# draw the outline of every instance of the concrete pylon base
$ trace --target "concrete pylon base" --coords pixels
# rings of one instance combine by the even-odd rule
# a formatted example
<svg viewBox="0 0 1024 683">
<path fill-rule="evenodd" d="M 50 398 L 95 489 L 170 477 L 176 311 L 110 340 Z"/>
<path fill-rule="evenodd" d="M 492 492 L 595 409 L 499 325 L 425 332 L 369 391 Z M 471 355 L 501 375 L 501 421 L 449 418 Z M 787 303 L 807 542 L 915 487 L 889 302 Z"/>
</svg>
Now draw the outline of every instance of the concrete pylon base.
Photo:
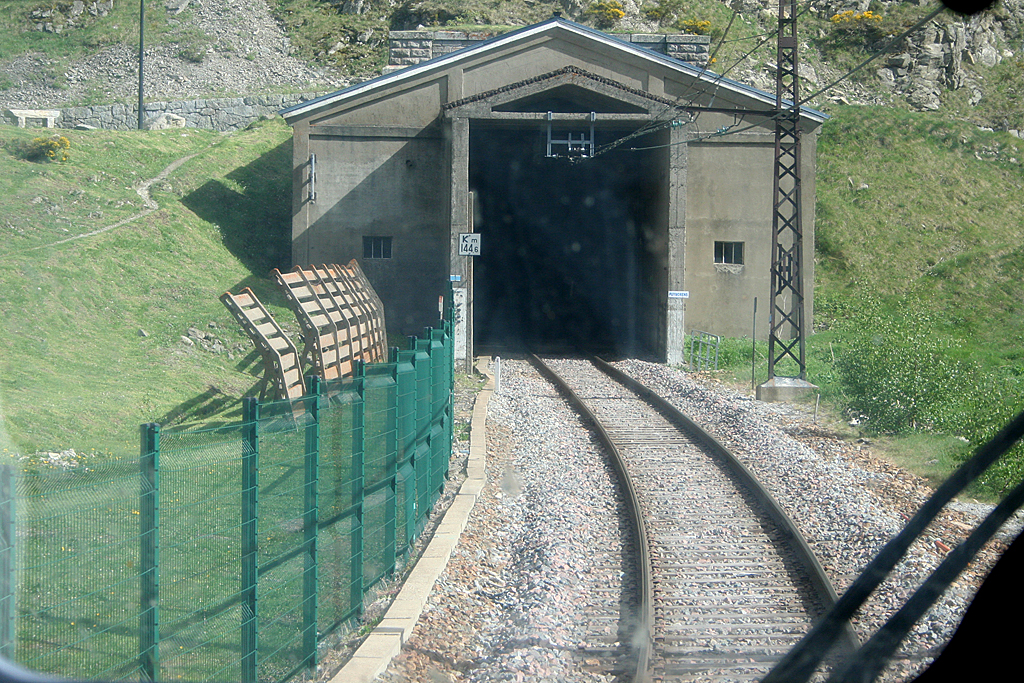
<svg viewBox="0 0 1024 683">
<path fill-rule="evenodd" d="M 785 377 L 775 377 L 756 387 L 756 399 L 767 402 L 785 402 L 797 400 L 813 393 L 818 387 L 802 379 Z"/>
</svg>

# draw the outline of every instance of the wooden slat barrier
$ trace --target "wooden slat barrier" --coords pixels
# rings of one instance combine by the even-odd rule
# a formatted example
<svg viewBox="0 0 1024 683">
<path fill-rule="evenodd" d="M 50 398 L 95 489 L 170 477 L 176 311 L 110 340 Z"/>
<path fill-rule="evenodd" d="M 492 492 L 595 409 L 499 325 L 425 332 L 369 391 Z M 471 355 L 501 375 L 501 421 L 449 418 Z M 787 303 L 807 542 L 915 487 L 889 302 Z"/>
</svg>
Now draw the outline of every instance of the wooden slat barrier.
<svg viewBox="0 0 1024 683">
<path fill-rule="evenodd" d="M 350 351 L 352 334 L 344 310 L 315 275 L 314 271 L 297 268 L 293 272 L 283 273 L 276 269 L 271 274 L 288 301 L 302 329 L 305 342 L 302 357 L 305 363 L 312 367 L 314 373 L 329 381 L 353 374 L 352 356 Z"/>
<path fill-rule="evenodd" d="M 364 357 L 364 346 L 367 336 L 366 326 L 363 322 L 359 312 L 353 305 L 352 297 L 342 282 L 339 282 L 339 273 L 342 269 L 337 266 L 323 266 L 309 270 L 309 277 L 322 287 L 336 308 L 339 326 L 344 326 L 347 331 L 346 343 L 348 356 L 355 360 L 372 361 Z"/>
<path fill-rule="evenodd" d="M 347 274 L 347 282 L 368 327 L 367 343 L 363 344 L 364 356 L 367 362 L 382 362 L 387 360 L 387 343 L 383 304 L 357 262 L 354 258 L 343 270 L 337 265 L 331 267 L 342 275 Z"/>
<path fill-rule="evenodd" d="M 354 375 L 354 362 L 387 362 L 388 354 L 383 305 L 356 261 L 352 260 L 347 266 L 331 265 L 304 268 L 297 266 L 289 273 L 274 269 L 271 274 L 292 309 L 301 328 L 305 344 L 300 354 L 248 287 L 238 295 L 224 294 L 221 299 L 246 331 L 264 357 L 264 376 L 260 383 L 262 400 L 272 377 L 276 398 L 299 398 L 304 392 L 301 368 L 308 365 L 310 372 L 328 381 Z"/>
<path fill-rule="evenodd" d="M 290 272 L 284 273 L 276 269 L 271 274 L 288 301 L 304 333 L 305 345 L 302 356 L 315 373 L 327 380 L 350 376 L 354 373 L 353 363 L 358 360 L 368 363 L 387 361 L 386 330 L 382 304 L 356 261 L 352 260 L 347 266 L 331 265 L 304 268 L 297 266 Z"/>
<path fill-rule="evenodd" d="M 225 293 L 220 298 L 248 335 L 263 358 L 264 372 L 259 385 L 261 401 L 265 399 L 272 379 L 274 397 L 297 399 L 306 393 L 300 358 L 297 349 L 275 320 L 249 288 L 245 288 L 237 294 Z"/>
</svg>

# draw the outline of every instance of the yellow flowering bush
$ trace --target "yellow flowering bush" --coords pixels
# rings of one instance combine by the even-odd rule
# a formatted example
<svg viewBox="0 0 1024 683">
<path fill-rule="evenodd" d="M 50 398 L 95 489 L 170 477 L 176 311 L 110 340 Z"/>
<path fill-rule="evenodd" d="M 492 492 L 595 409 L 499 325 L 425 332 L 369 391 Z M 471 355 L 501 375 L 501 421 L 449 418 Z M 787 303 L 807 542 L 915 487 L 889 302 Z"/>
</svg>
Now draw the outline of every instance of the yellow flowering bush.
<svg viewBox="0 0 1024 683">
<path fill-rule="evenodd" d="M 687 19 L 679 22 L 678 27 L 684 32 L 696 35 L 708 35 L 711 30 L 711 22 L 706 20 Z"/>
<path fill-rule="evenodd" d="M 850 34 L 876 35 L 881 31 L 883 22 L 882 16 L 869 10 L 860 13 L 848 10 L 831 16 L 830 23 L 838 30 Z"/>
<path fill-rule="evenodd" d="M 68 160 L 70 156 L 69 151 L 71 144 L 67 137 L 60 135 L 56 135 L 49 137 L 37 137 L 21 146 L 20 156 L 26 160 L 35 161 L 53 161 L 64 162 Z"/>
<path fill-rule="evenodd" d="M 611 28 L 626 15 L 622 3 L 617 0 L 601 0 L 590 5 L 587 11 L 588 15 L 593 18 L 596 24 L 600 28 Z"/>
</svg>

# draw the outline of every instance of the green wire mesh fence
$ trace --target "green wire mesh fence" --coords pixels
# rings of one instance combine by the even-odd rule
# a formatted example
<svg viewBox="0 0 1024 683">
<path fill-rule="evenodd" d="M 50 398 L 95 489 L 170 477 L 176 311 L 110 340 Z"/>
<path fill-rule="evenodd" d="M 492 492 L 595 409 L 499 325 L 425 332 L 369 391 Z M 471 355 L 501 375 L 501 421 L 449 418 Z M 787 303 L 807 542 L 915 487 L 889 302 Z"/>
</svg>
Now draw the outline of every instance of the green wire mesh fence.
<svg viewBox="0 0 1024 683">
<path fill-rule="evenodd" d="M 453 343 L 450 325 L 411 339 L 410 350 L 392 350 L 390 363 L 358 364 L 355 376 L 329 383 L 310 377 L 308 395 L 296 401 L 262 402 L 244 399 L 242 422 L 184 429 L 142 425 L 139 460 L 111 461 L 66 471 L 0 469 L 0 654 L 36 671 L 77 678 L 212 681 L 282 681 L 315 669 L 325 637 L 361 615 L 364 593 L 391 573 L 423 528 L 447 478 L 452 439 Z"/>
</svg>

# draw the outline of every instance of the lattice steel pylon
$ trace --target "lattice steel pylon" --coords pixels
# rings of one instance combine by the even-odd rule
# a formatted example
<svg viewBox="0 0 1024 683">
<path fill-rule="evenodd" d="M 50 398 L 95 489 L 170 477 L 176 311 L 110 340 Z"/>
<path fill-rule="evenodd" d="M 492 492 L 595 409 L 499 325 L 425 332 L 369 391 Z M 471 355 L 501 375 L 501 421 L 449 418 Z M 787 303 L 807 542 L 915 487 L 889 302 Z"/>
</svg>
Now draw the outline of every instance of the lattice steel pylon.
<svg viewBox="0 0 1024 683">
<path fill-rule="evenodd" d="M 796 0 L 779 0 L 776 95 L 775 166 L 772 230 L 772 250 L 768 373 L 770 381 L 776 377 L 775 365 L 788 357 L 795 361 L 798 367 L 798 379 L 806 380 L 803 279 L 802 270 L 801 178 L 800 173 L 801 146 L 800 141 L 798 56 Z"/>
</svg>

